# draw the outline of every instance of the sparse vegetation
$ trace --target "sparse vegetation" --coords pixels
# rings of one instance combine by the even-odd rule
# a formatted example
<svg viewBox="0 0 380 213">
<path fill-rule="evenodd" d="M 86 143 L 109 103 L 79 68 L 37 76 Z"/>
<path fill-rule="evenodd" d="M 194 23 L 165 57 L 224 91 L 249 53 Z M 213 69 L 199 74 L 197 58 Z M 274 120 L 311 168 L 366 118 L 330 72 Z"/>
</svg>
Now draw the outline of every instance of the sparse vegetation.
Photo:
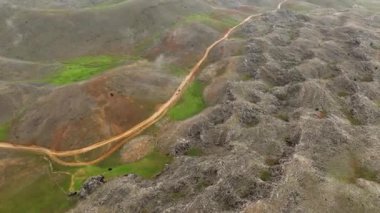
<svg viewBox="0 0 380 213">
<path fill-rule="evenodd" d="M 108 1 L 107 1 L 97 4 L 96 5 L 91 7 L 87 7 L 86 9 L 104 9 L 114 6 L 124 3 L 130 0 L 110 0 Z"/>
<path fill-rule="evenodd" d="M 367 75 L 363 76 L 361 80 L 363 81 L 361 82 L 373 82 L 374 80 L 372 75 Z"/>
<path fill-rule="evenodd" d="M 338 92 L 338 96 L 341 97 L 345 97 L 349 96 L 349 93 L 342 91 L 340 92 Z"/>
<path fill-rule="evenodd" d="M 282 120 L 286 122 L 289 122 L 290 120 L 288 113 L 282 112 L 278 113 L 276 116 L 277 118 Z"/>
<path fill-rule="evenodd" d="M 199 148 L 193 147 L 191 147 L 185 154 L 189 156 L 198 157 L 196 156 L 201 156 L 203 155 L 203 151 Z"/>
<path fill-rule="evenodd" d="M 305 13 L 309 12 L 314 9 L 313 5 L 308 4 L 305 2 L 299 2 L 293 3 L 291 2 L 285 5 L 287 9 L 296 11 L 300 13 Z"/>
<path fill-rule="evenodd" d="M 122 57 L 108 56 L 85 56 L 87 57 L 82 57 L 70 60 L 63 63 L 63 67 L 57 71 L 57 73 L 48 79 L 47 78 L 47 82 L 57 85 L 62 85 L 70 83 L 82 81 L 87 79 L 95 75 L 117 66 L 128 61 L 134 61 L 139 59 L 138 57 L 126 56 Z"/>
<path fill-rule="evenodd" d="M 362 164 L 357 157 L 352 154 L 351 154 L 349 159 L 343 160 L 345 159 L 339 159 L 339 162 L 334 162 L 330 168 L 330 173 L 337 179 L 343 182 L 350 183 L 355 183 L 357 179 L 361 178 L 364 179 L 375 182 L 379 182 L 379 179 L 377 177 L 377 172 Z"/>
<path fill-rule="evenodd" d="M 243 80 L 241 81 L 248 81 L 253 79 L 253 77 L 249 74 L 243 74 L 241 79 Z"/>
<path fill-rule="evenodd" d="M 195 22 L 204 24 L 213 28 L 219 31 L 223 31 L 233 26 L 237 25 L 240 22 L 230 17 L 224 16 L 219 16 L 219 17 L 214 14 L 206 13 L 200 13 L 198 14 L 191 15 L 187 17 L 186 17 L 184 22 L 186 23 L 190 23 Z"/>
<path fill-rule="evenodd" d="M 177 192 L 172 192 L 171 194 L 171 198 L 175 200 L 177 200 L 185 197 L 186 195 L 186 193 L 181 191 Z"/>
<path fill-rule="evenodd" d="M 271 175 L 269 171 L 268 170 L 265 170 L 261 171 L 260 175 L 260 179 L 264 181 L 269 181 L 271 177 Z"/>
<path fill-rule="evenodd" d="M 379 100 L 375 102 L 378 107 L 380 107 L 380 100 Z"/>
<path fill-rule="evenodd" d="M 167 69 L 168 69 L 170 73 L 176 76 L 182 76 L 186 75 L 187 71 L 188 70 L 184 68 L 174 64 L 169 64 L 168 66 L 167 64 Z"/>
<path fill-rule="evenodd" d="M 279 165 L 280 164 L 278 156 L 277 158 L 275 157 L 268 157 L 265 159 L 265 163 L 269 166 Z"/>
<path fill-rule="evenodd" d="M 204 87 L 202 83 L 198 81 L 196 81 L 190 85 L 184 93 L 179 103 L 170 110 L 169 109 L 168 115 L 171 119 L 176 120 L 184 120 L 195 115 L 203 110 L 206 106 L 206 105 L 203 99 L 203 89 Z"/>
<path fill-rule="evenodd" d="M 139 42 L 135 45 L 133 53 L 141 56 L 145 54 L 143 53 L 149 48 L 153 46 L 157 41 L 161 40 L 162 33 L 160 32 L 156 32 L 149 36 L 144 38 Z"/>
<path fill-rule="evenodd" d="M 60 186 L 56 183 L 62 183 L 64 177 L 54 177 L 44 174 L 31 179 L 21 184 L 22 188 L 18 188 L 18 190 L 13 189 L 12 191 L 11 199 L 2 199 L 0 206 L 0 212 L 24 213 L 26 212 L 30 213 L 53 212 L 63 212 L 72 206 L 74 201 L 69 199 L 66 194 L 62 192 Z M 0 198 L 9 198 L 7 194 L 1 194 Z"/>
<path fill-rule="evenodd" d="M 354 167 L 355 175 L 358 178 L 362 178 L 367 180 L 376 182 L 378 181 L 377 176 L 377 172 L 374 171 L 364 166 L 356 166 L 358 167 Z"/>
<path fill-rule="evenodd" d="M 15 153 L 17 158 L 22 159 L 25 163 L 19 162 L 21 163 L 9 166 L 2 175 L 3 180 L 0 183 L 0 212 L 24 213 L 28 212 L 34 213 L 47 212 L 57 213 L 66 211 L 76 202 L 68 198 L 66 193 L 70 183 L 70 178 L 68 174 L 58 173 L 50 173 L 48 166 L 46 165 L 46 161 L 42 159 L 40 155 L 37 155 L 25 153 Z M 9 161 L 5 160 L 2 162 L 5 163 Z"/>
<path fill-rule="evenodd" d="M 200 179 L 198 183 L 196 184 L 195 188 L 197 191 L 201 191 L 203 190 L 212 184 L 212 183 L 209 182 L 211 181 L 207 181 L 203 179 Z"/>
<path fill-rule="evenodd" d="M 352 112 L 344 111 L 344 113 L 346 116 L 346 117 L 352 125 L 359 126 L 357 125 L 362 125 L 361 121 L 356 118 L 353 114 Z"/>
</svg>

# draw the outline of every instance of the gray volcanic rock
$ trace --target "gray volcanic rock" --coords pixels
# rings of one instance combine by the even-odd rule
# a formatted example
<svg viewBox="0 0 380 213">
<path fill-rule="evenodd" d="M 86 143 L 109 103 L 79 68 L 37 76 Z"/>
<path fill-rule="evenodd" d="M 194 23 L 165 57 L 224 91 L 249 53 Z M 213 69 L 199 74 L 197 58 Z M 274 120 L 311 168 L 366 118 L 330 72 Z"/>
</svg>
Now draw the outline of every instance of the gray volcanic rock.
<svg viewBox="0 0 380 213">
<path fill-rule="evenodd" d="M 81 188 L 78 194 L 81 198 L 85 198 L 95 191 L 98 188 L 105 183 L 104 176 L 95 176 L 87 179 Z"/>
<path fill-rule="evenodd" d="M 210 88 L 220 83 L 213 79 L 225 77 L 229 80 L 225 87 L 219 87 L 222 95 L 215 104 L 191 119 L 173 124 L 161 131 L 156 139 L 158 144 L 167 145 L 169 140 L 174 160 L 156 179 L 146 180 L 132 176 L 122 177 L 105 184 L 77 206 L 71 212 L 380 212 L 380 105 L 380 73 L 379 64 L 380 48 L 373 48 L 372 44 L 380 42 L 380 32 L 374 31 L 366 13 L 360 13 L 355 9 L 340 11 L 319 8 L 305 15 L 286 10 L 266 14 L 244 26 L 239 31 L 246 41 L 246 51 L 237 70 L 240 79 L 231 79 L 228 70 L 223 73 L 211 72 L 213 63 L 204 69 L 209 72 L 201 78 Z M 187 150 L 195 147 L 202 150 L 202 156 L 186 156 Z"/>
</svg>

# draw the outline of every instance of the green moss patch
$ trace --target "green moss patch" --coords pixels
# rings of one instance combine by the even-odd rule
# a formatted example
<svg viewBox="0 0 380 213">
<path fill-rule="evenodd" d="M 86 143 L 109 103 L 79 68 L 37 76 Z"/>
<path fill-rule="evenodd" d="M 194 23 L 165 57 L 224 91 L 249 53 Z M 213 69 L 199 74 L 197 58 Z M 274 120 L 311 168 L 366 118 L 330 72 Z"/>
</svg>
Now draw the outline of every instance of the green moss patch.
<svg viewBox="0 0 380 213">
<path fill-rule="evenodd" d="M 376 100 L 378 101 L 375 101 L 376 105 L 380 108 L 380 100 Z"/>
<path fill-rule="evenodd" d="M 82 185 L 86 179 L 92 176 L 101 175 L 105 176 L 107 180 L 120 176 L 128 174 L 135 174 L 141 176 L 145 178 L 152 178 L 160 173 L 164 169 L 165 165 L 172 161 L 170 157 L 157 151 L 154 151 L 142 159 L 133 163 L 123 164 L 114 167 L 94 166 L 88 166 L 78 169 L 73 175 L 73 186 L 72 191 L 79 190 Z"/>
<path fill-rule="evenodd" d="M 11 126 L 9 122 L 5 123 L 0 125 L 0 140 L 4 140 L 8 139 L 8 136 L 10 129 Z"/>
<path fill-rule="evenodd" d="M 340 92 L 338 92 L 338 96 L 341 97 L 346 97 L 350 95 L 348 92 L 342 91 Z"/>
<path fill-rule="evenodd" d="M 129 61 L 135 61 L 139 59 L 138 57 L 127 56 L 119 57 L 112 56 L 108 56 L 102 55 L 104 56 L 90 56 L 82 57 L 63 62 L 63 67 L 58 70 L 56 74 L 47 79 L 47 82 L 57 85 L 62 85 L 82 81 L 90 78 L 100 73 Z"/>
<path fill-rule="evenodd" d="M 208 180 L 204 180 L 203 178 L 201 179 L 200 179 L 198 183 L 195 186 L 195 190 L 197 191 L 201 191 L 210 186 L 211 184 L 212 186 L 212 182 Z"/>
<path fill-rule="evenodd" d="M 278 157 L 267 157 L 265 160 L 265 164 L 269 165 L 267 166 L 272 166 L 279 165 L 280 163 L 280 158 Z"/>
<path fill-rule="evenodd" d="M 52 212 L 50 213 L 59 212 L 65 212 L 74 202 L 63 192 L 61 190 L 57 183 L 63 181 L 60 179 L 54 178 L 47 175 L 43 175 L 33 180 L 26 180 L 27 184 L 23 183 L 23 189 L 13 191 L 10 200 L 8 195 L 4 195 L 9 199 L 2 200 L 0 206 L 0 212 L 4 212 L 23 213 L 27 212 L 31 213 Z"/>
<path fill-rule="evenodd" d="M 284 121 L 285 122 L 289 122 L 290 120 L 288 113 L 282 112 L 279 113 L 275 116 L 279 119 Z"/>
<path fill-rule="evenodd" d="M 14 152 L 8 159 L 4 159 L 4 163 L 11 162 L 15 159 L 19 159 L 21 161 L 16 164 L 11 163 L 6 165 L 7 167 L 2 174 L 2 184 L 0 184 L 0 212 L 19 213 L 54 213 L 65 212 L 76 202 L 67 196 L 67 192 L 70 182 L 70 178 L 69 174 L 57 173 L 52 173 L 50 172 L 45 160 L 39 155 L 24 153 Z"/>
<path fill-rule="evenodd" d="M 110 1 L 105 1 L 101 3 L 97 4 L 94 6 L 88 7 L 84 9 L 105 9 L 115 6 L 122 4 L 130 0 L 108 0 Z"/>
<path fill-rule="evenodd" d="M 168 69 L 170 74 L 172 74 L 176 76 L 183 76 L 187 74 L 187 69 L 184 68 L 174 64 L 169 64 L 171 65 L 167 65 L 167 69 Z"/>
<path fill-rule="evenodd" d="M 271 173 L 267 170 L 262 170 L 264 171 L 261 171 L 260 175 L 260 179 L 264 181 L 269 181 L 271 177 Z"/>
<path fill-rule="evenodd" d="M 203 99 L 203 92 L 204 86 L 201 82 L 197 81 L 196 81 L 190 85 L 184 93 L 181 99 L 178 104 L 171 109 L 169 110 L 168 115 L 171 119 L 176 120 L 184 120 L 197 114 L 203 110 L 206 106 L 206 105 Z"/>
<path fill-rule="evenodd" d="M 201 156 L 204 154 L 202 150 L 199 148 L 193 147 L 189 149 L 185 154 L 188 156 L 196 157 Z"/>
<path fill-rule="evenodd" d="M 186 193 L 181 191 L 177 192 L 174 192 L 170 193 L 170 197 L 174 200 L 178 200 L 183 198 L 186 197 Z"/>
</svg>

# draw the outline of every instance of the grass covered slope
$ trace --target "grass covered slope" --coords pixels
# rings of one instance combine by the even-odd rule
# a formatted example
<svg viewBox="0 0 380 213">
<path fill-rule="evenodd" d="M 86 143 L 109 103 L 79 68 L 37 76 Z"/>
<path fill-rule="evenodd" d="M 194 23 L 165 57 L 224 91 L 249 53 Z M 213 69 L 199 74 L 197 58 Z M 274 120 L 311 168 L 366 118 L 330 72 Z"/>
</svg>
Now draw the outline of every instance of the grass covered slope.
<svg viewBox="0 0 380 213">
<path fill-rule="evenodd" d="M 115 67 L 125 62 L 133 60 L 137 60 L 139 58 L 131 57 L 122 57 L 108 56 L 104 55 L 102 56 L 87 56 L 74 59 L 67 61 L 63 63 L 63 67 L 54 75 L 47 80 L 50 83 L 57 85 L 61 85 L 80 81 L 85 80 L 95 75 L 107 70 Z"/>
<path fill-rule="evenodd" d="M 76 199 L 71 198 L 67 195 L 71 191 L 79 190 L 85 180 L 91 176 L 104 175 L 107 181 L 126 174 L 135 174 L 147 178 L 152 178 L 160 173 L 171 160 L 170 157 L 156 150 L 147 155 L 139 161 L 126 164 L 121 163 L 119 153 L 113 157 L 98 165 L 78 168 L 66 168 L 59 166 L 51 171 L 52 168 L 48 168 L 44 159 L 33 155 L 24 158 L 28 163 L 9 167 L 3 175 L 6 180 L 9 179 L 4 185 L 0 185 L 0 212 L 25 213 L 23 212 L 38 213 L 54 213 L 65 212 L 76 203 Z"/>
<path fill-rule="evenodd" d="M 76 57 L 87 54 L 99 54 L 103 55 L 112 54 L 133 54 L 133 50 L 143 41 L 150 46 L 150 42 L 158 37 L 176 24 L 176 20 L 197 13 L 208 13 L 211 9 L 206 2 L 200 1 L 176 0 L 166 0 L 158 1 L 144 0 L 134 1 L 126 0 L 125 3 L 115 4 L 110 4 L 113 6 L 104 6 L 98 5 L 98 9 L 57 11 L 53 10 L 22 10 L 5 6 L 0 8 L 0 42 L 3 46 L 0 50 L 0 55 L 24 60 L 37 61 L 54 61 L 58 59 L 62 59 Z M 11 25 L 16 30 L 9 30 Z M 17 19 L 13 19 L 12 16 L 17 16 Z M 109 1 L 103 1 L 105 5 Z M 22 39 L 16 39 L 23 35 Z M 5 20 L 9 20 L 7 25 Z M 151 35 L 157 35 L 152 38 Z"/>
<path fill-rule="evenodd" d="M 25 213 L 25 212 L 36 213 L 54 213 L 67 211 L 74 203 L 67 195 L 67 190 L 70 184 L 70 175 L 59 172 L 55 172 L 51 173 L 46 161 L 40 155 L 31 155 L 23 153 L 14 153 L 8 151 L 9 155 L 16 157 L 12 159 L 2 159 L 0 162 L 1 165 L 7 165 L 7 167 L 0 166 L 0 171 L 1 175 L 0 182 L 0 212 Z"/>
<path fill-rule="evenodd" d="M 171 109 L 168 113 L 169 117 L 174 120 L 183 120 L 193 116 L 202 111 L 206 106 L 206 105 L 203 99 L 203 92 L 204 86 L 201 82 L 197 81 L 196 81 L 190 85 L 185 92 L 182 97 L 178 104 Z"/>
<path fill-rule="evenodd" d="M 9 195 L 0 196 L 0 198 L 3 198 L 0 205 L 0 212 L 25 213 L 23 212 L 36 213 L 42 213 L 46 212 L 52 213 L 59 212 L 63 212 L 69 208 L 75 202 L 72 200 L 70 200 L 66 194 L 62 192 L 59 184 L 63 183 L 64 181 L 62 177 L 53 177 L 49 175 L 45 174 L 25 183 L 21 185 L 23 187 L 9 192 L 13 193 Z"/>
<path fill-rule="evenodd" d="M 158 174 L 164 169 L 165 165 L 170 162 L 171 158 L 168 156 L 157 151 L 153 151 L 142 159 L 133 163 L 123 164 L 113 167 L 108 167 L 99 165 L 97 166 L 89 166 L 78 169 L 73 175 L 72 180 L 72 185 L 69 191 L 79 190 L 85 180 L 91 176 L 102 175 L 108 180 L 115 177 L 121 176 L 127 174 L 135 174 L 141 176 L 145 178 L 152 178 Z"/>
</svg>

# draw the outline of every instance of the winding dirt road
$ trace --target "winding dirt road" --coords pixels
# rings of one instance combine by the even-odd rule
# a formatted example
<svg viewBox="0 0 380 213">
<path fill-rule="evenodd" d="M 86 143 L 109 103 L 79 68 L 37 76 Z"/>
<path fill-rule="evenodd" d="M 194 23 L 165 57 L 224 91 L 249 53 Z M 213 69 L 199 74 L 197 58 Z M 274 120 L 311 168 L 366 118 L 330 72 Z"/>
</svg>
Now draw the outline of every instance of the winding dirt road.
<svg viewBox="0 0 380 213">
<path fill-rule="evenodd" d="M 203 56 L 191 70 L 190 72 L 181 83 L 171 98 L 165 103 L 153 114 L 150 117 L 123 133 L 105 140 L 96 143 L 83 148 L 65 151 L 55 151 L 47 148 L 36 146 L 26 146 L 3 142 L 0 142 L 0 148 L 12 150 L 27 151 L 47 155 L 54 161 L 59 164 L 67 166 L 82 166 L 95 164 L 103 160 L 117 150 L 123 145 L 128 142 L 129 139 L 139 134 L 161 119 L 166 113 L 179 99 L 187 87 L 195 77 L 199 71 L 201 66 L 207 59 L 212 49 L 225 40 L 239 27 L 246 23 L 253 18 L 258 17 L 263 15 L 263 13 L 259 13 L 248 17 L 238 24 L 227 31 L 223 36 L 208 47 Z M 69 157 L 85 153 L 122 140 L 123 140 L 109 150 L 98 158 L 94 160 L 86 162 L 67 162 L 60 159 L 59 157 Z M 276 9 L 271 12 L 274 12 L 280 10 L 283 4 L 289 0 L 283 0 L 278 5 Z"/>
</svg>

